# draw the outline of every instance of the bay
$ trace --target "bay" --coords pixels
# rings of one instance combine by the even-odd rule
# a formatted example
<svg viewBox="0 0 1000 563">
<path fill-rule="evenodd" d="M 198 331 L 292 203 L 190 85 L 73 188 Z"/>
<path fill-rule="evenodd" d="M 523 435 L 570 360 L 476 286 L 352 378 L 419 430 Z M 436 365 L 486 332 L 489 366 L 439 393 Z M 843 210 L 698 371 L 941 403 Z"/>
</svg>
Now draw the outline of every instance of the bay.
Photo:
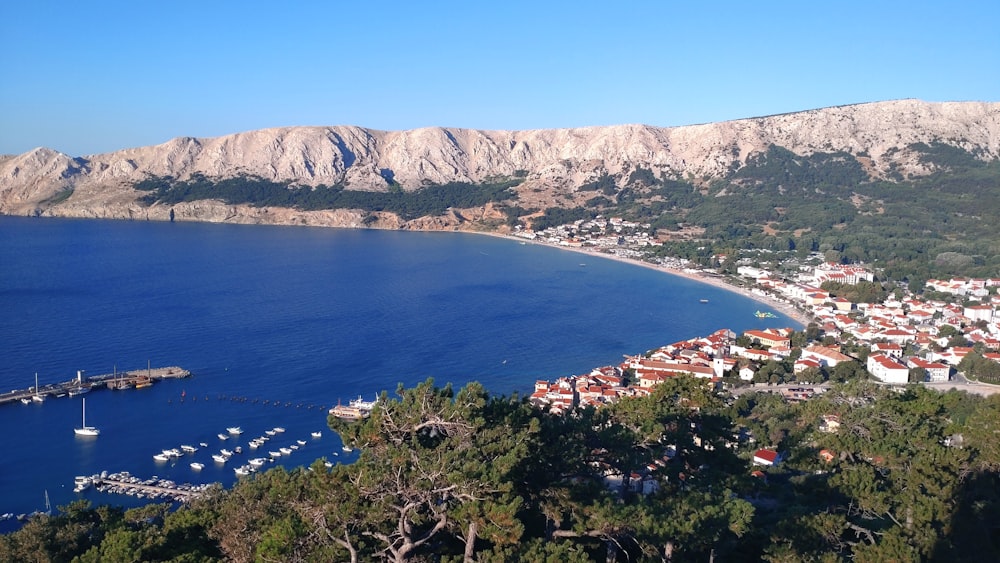
<svg viewBox="0 0 1000 563">
<path fill-rule="evenodd" d="M 306 441 L 292 456 L 278 459 L 285 466 L 307 465 L 321 456 L 338 463 L 352 459 L 325 425 L 326 410 L 337 403 L 433 378 L 438 384 L 478 381 L 494 394 L 530 393 L 535 380 L 583 373 L 653 347 L 727 328 L 738 331 L 769 326 L 796 326 L 789 318 L 757 319 L 752 313 L 761 305 L 734 293 L 641 267 L 517 241 L 480 235 L 287 227 L 0 217 L 0 390 L 33 386 L 36 372 L 42 385 L 69 380 L 81 369 L 87 376 L 175 364 L 192 371 L 193 377 L 129 391 L 96 390 L 87 395 L 87 421 L 102 430 L 96 439 L 78 439 L 71 430 L 80 424 L 80 398 L 49 398 L 44 404 L 0 404 L 0 512 L 25 513 L 42 508 L 46 491 L 54 508 L 78 498 L 133 507 L 144 500 L 72 490 L 74 475 L 126 470 L 143 479 L 155 475 L 181 483 L 234 482 L 233 464 L 214 464 L 210 456 L 280 426 L 288 429 L 262 449 Z M 151 459 L 159 450 L 204 442 L 209 446 L 167 465 Z M 216 435 L 237 424 L 246 432 L 223 442 Z M 192 460 L 206 463 L 199 473 L 189 468 Z"/>
</svg>

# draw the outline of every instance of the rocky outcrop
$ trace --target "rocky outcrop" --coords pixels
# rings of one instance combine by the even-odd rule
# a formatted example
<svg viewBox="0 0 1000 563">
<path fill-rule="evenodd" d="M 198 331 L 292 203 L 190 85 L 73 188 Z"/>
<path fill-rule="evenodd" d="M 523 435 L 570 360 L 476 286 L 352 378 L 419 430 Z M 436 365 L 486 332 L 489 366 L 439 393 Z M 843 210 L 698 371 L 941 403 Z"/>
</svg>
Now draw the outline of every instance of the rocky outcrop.
<svg viewBox="0 0 1000 563">
<path fill-rule="evenodd" d="M 878 178 L 894 168 L 907 174 L 927 173 L 924 165 L 905 150 L 912 143 L 942 142 L 959 146 L 987 158 L 1000 157 L 1000 103 L 974 102 L 937 103 L 903 100 L 828 108 L 726 122 L 669 128 L 636 125 L 524 131 L 489 131 L 437 128 L 389 132 L 350 126 L 276 128 L 205 139 L 177 138 L 163 144 L 75 158 L 42 148 L 20 155 L 0 158 L 0 213 L 83 217 L 169 219 L 171 209 L 140 205 L 134 183 L 155 175 L 185 179 L 197 174 L 218 178 L 248 175 L 305 185 L 342 185 L 355 190 L 387 190 L 393 183 L 407 190 L 455 181 L 477 183 L 496 177 L 524 176 L 525 181 L 518 189 L 525 206 L 555 201 L 574 202 L 574 189 L 605 174 L 626 175 L 639 166 L 680 178 L 720 177 L 773 144 L 800 154 L 842 151 L 861 156 L 870 174 Z M 463 215 L 411 222 L 348 211 L 300 212 L 294 210 L 234 207 L 217 202 L 202 201 L 172 206 L 176 220 L 188 220 L 408 228 L 461 228 Z M 485 210 L 465 211 L 474 215 Z"/>
</svg>

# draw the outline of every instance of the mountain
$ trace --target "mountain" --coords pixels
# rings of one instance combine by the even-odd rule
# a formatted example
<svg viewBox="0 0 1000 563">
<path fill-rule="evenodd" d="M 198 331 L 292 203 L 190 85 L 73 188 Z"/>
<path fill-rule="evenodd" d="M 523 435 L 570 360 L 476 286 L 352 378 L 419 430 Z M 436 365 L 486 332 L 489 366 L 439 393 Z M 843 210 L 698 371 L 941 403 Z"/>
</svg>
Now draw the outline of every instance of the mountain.
<svg viewBox="0 0 1000 563">
<path fill-rule="evenodd" d="M 502 197 L 486 196 L 458 209 L 441 208 L 424 216 L 419 205 L 406 214 L 385 203 L 447 185 L 452 191 L 503 182 L 516 196 L 517 207 L 538 214 L 549 208 L 578 208 L 594 201 L 594 186 L 602 186 L 608 202 L 619 203 L 622 189 L 644 177 L 684 182 L 704 189 L 715 180 L 731 178 L 778 147 L 795 157 L 838 154 L 862 167 L 866 181 L 899 180 L 934 174 L 938 166 L 913 147 L 951 146 L 986 162 L 1000 158 L 1000 102 L 929 103 L 913 99 L 843 106 L 725 122 L 667 128 L 637 125 L 522 131 L 490 131 L 438 128 L 390 132 L 350 126 L 273 128 L 213 138 L 177 138 L 163 144 L 75 158 L 42 147 L 21 155 L 0 157 L 0 213 L 14 215 L 243 222 L 403 228 L 455 228 L 504 219 Z M 214 198 L 210 188 L 225 179 L 256 182 L 261 186 L 304 194 L 303 188 L 331 189 L 341 204 L 301 206 L 295 198 L 287 205 L 268 205 L 266 200 L 236 199 L 221 192 Z M 179 183 L 187 189 L 187 196 L 163 196 Z M 192 197 L 187 181 L 197 183 L 203 191 Z M 362 202 L 352 209 L 345 202 Z"/>
</svg>

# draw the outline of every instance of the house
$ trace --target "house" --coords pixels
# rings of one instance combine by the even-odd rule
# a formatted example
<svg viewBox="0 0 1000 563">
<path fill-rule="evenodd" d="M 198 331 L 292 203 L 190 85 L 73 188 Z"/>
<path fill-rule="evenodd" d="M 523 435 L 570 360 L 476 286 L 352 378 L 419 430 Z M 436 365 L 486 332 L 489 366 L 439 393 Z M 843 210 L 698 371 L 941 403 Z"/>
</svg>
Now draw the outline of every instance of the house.
<svg viewBox="0 0 1000 563">
<path fill-rule="evenodd" d="M 923 368 L 927 374 L 927 381 L 936 382 L 947 382 L 950 378 L 950 366 L 939 362 L 933 362 L 917 357 L 912 357 L 907 362 L 908 368 Z"/>
<path fill-rule="evenodd" d="M 897 362 L 890 357 L 878 354 L 873 354 L 868 357 L 866 368 L 873 376 L 882 381 L 888 383 L 903 384 L 908 383 L 909 377 L 909 369 L 904 365 Z"/>
<path fill-rule="evenodd" d="M 822 365 L 828 367 L 835 367 L 838 363 L 851 361 L 854 359 L 842 353 L 835 349 L 819 345 L 812 345 L 803 349 L 800 358 L 811 358 L 817 361 Z"/>
<path fill-rule="evenodd" d="M 748 337 L 751 342 L 757 341 L 762 345 L 770 347 L 775 346 L 784 346 L 786 347 L 790 345 L 790 339 L 777 331 L 771 330 L 748 330 L 742 334 Z"/>
<path fill-rule="evenodd" d="M 898 343 L 892 342 L 878 342 L 871 344 L 870 352 L 883 355 L 898 359 L 902 357 L 902 348 Z"/>
<path fill-rule="evenodd" d="M 776 466 L 781 460 L 780 455 L 776 451 L 768 449 L 759 449 L 754 453 L 753 460 L 753 465 Z"/>
</svg>

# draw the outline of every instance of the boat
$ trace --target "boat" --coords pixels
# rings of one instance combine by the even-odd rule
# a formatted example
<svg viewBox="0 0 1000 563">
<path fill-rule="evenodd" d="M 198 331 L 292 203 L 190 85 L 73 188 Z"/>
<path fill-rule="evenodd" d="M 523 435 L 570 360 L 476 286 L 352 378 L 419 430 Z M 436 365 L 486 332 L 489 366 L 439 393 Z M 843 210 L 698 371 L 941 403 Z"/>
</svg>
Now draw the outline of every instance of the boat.
<svg viewBox="0 0 1000 563">
<path fill-rule="evenodd" d="M 97 436 L 100 434 L 100 430 L 95 427 L 86 425 L 86 399 L 82 398 L 82 426 L 74 429 L 74 434 L 82 436 Z"/>
<path fill-rule="evenodd" d="M 32 402 L 30 398 L 23 397 L 20 399 L 21 403 L 26 405 L 31 403 Z"/>
<path fill-rule="evenodd" d="M 258 467 L 262 466 L 266 461 L 266 459 L 264 458 L 254 458 L 248 461 L 251 466 Z"/>
<path fill-rule="evenodd" d="M 270 451 L 268 452 L 271 457 L 281 457 L 281 452 L 277 451 Z"/>
<path fill-rule="evenodd" d="M 170 458 L 166 455 L 162 453 L 159 453 L 152 456 L 155 461 L 160 462 L 165 462 L 169 460 Z"/>
<path fill-rule="evenodd" d="M 265 432 L 266 436 L 270 437 L 275 435 L 277 433 L 273 430 L 268 430 L 266 431 Z"/>
<path fill-rule="evenodd" d="M 193 453 L 197 451 L 199 449 L 195 447 L 188 445 L 181 445 L 180 447 L 182 451 L 189 453 Z"/>
<path fill-rule="evenodd" d="M 92 387 L 91 385 L 79 385 L 68 390 L 68 395 L 71 397 L 82 395 L 90 392 Z"/>
<path fill-rule="evenodd" d="M 709 300 L 707 299 L 700 299 L 699 302 L 703 304 L 709 303 Z"/>
<path fill-rule="evenodd" d="M 230 427 L 226 429 L 229 434 L 238 435 L 243 433 L 243 431 L 240 427 L 236 426 L 237 427 Z"/>
<path fill-rule="evenodd" d="M 218 437 L 221 440 L 228 440 L 229 438 L 230 437 L 226 434 L 220 433 L 219 432 Z"/>
<path fill-rule="evenodd" d="M 290 448 L 286 447 L 282 447 L 278 450 L 284 455 L 289 455 L 293 452 Z"/>
<path fill-rule="evenodd" d="M 283 433 L 285 432 L 285 428 L 281 427 L 276 427 L 273 429 L 275 433 Z"/>
<path fill-rule="evenodd" d="M 35 374 L 35 382 L 34 393 L 31 398 L 35 402 L 40 402 L 38 403 L 44 402 L 45 396 L 39 392 L 38 377 L 37 371 Z"/>
<path fill-rule="evenodd" d="M 318 431 L 311 433 L 312 438 L 319 438 L 322 436 L 322 432 Z"/>
<path fill-rule="evenodd" d="M 297 440 L 297 442 L 296 443 L 301 446 L 306 444 L 306 441 L 304 440 Z"/>
<path fill-rule="evenodd" d="M 753 314 L 758 318 L 778 318 L 776 317 L 778 316 L 771 312 L 767 311 L 768 312 L 763 312 L 758 310 Z"/>
<path fill-rule="evenodd" d="M 241 466 L 234 469 L 235 474 L 239 476 L 244 476 L 249 475 L 250 471 L 249 470 L 246 466 Z"/>
<path fill-rule="evenodd" d="M 347 445 L 345 445 L 341 447 L 344 452 L 352 452 L 353 450 L 354 449 Z"/>
<path fill-rule="evenodd" d="M 229 457 L 233 455 L 233 452 L 227 449 L 224 448 L 220 450 L 220 453 L 224 456 Z"/>
<path fill-rule="evenodd" d="M 218 462 L 219 463 L 223 463 L 223 464 L 227 462 L 229 458 L 228 457 L 221 454 L 214 454 L 212 457 L 214 461 Z"/>
<path fill-rule="evenodd" d="M 199 471 L 203 469 L 204 468 L 204 464 L 199 462 L 191 462 L 190 467 L 194 470 Z"/>
<path fill-rule="evenodd" d="M 183 455 L 181 451 L 175 448 L 171 448 L 169 449 L 165 449 L 161 452 L 169 458 L 173 458 L 180 457 Z"/>
<path fill-rule="evenodd" d="M 80 493 L 90 488 L 93 483 L 92 477 L 82 476 L 76 476 L 74 483 L 75 485 L 73 489 L 75 493 Z"/>
</svg>

